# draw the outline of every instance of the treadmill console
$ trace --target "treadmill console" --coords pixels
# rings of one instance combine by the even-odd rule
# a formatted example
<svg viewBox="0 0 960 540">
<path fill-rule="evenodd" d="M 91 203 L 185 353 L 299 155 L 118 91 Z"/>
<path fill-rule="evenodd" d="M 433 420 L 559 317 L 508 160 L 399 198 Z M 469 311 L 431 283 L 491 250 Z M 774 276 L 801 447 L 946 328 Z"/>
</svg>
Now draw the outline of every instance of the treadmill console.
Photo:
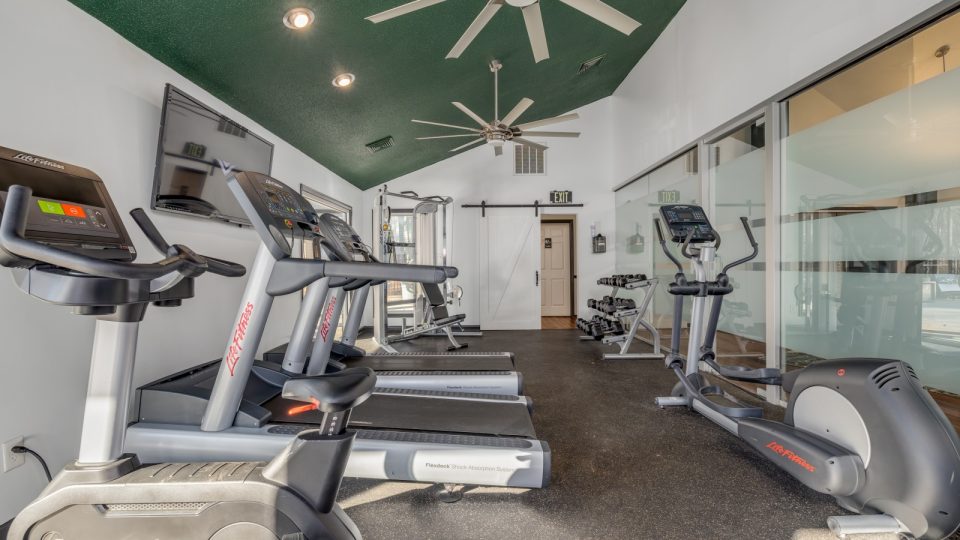
<svg viewBox="0 0 960 540">
<path fill-rule="evenodd" d="M 7 192 L 13 184 L 28 187 L 33 191 L 25 238 L 97 258 L 124 261 L 134 261 L 136 252 L 102 180 L 91 171 L 79 167 L 11 149 L 0 147 L 0 213 L 6 201 Z"/>
<path fill-rule="evenodd" d="M 228 180 L 228 184 L 256 230 L 273 255 L 279 259 L 292 256 L 293 239 L 301 239 L 308 242 L 321 235 L 318 216 L 312 205 L 296 191 L 279 181 L 261 173 L 249 172 L 240 172 Z"/>
<path fill-rule="evenodd" d="M 689 243 L 694 244 L 712 242 L 716 241 L 717 237 L 702 207 L 691 205 L 665 205 L 660 208 L 660 214 L 666 224 L 673 242 L 682 243 L 686 241 L 688 236 L 692 236 Z"/>
<path fill-rule="evenodd" d="M 350 225 L 334 214 L 326 213 L 319 216 L 319 228 L 323 238 L 320 242 L 331 258 L 335 260 L 361 262 L 371 262 L 371 255 L 369 250 L 355 230 Z"/>
</svg>

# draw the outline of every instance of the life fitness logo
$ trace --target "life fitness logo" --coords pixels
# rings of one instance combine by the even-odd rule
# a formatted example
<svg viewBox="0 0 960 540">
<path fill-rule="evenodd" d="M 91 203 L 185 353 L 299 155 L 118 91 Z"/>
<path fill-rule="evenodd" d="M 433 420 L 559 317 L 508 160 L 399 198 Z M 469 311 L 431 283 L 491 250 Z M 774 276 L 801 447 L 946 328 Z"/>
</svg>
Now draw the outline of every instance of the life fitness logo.
<svg viewBox="0 0 960 540">
<path fill-rule="evenodd" d="M 241 353 L 243 349 L 242 345 L 254 308 L 253 303 L 247 303 L 241 315 L 236 328 L 225 359 L 231 377 L 234 376 L 236 366 L 239 361 Z"/>
<path fill-rule="evenodd" d="M 35 156 L 27 154 L 19 153 L 12 158 L 17 159 L 28 163 L 50 167 L 62 170 L 66 170 L 64 166 L 58 163 Z"/>
<path fill-rule="evenodd" d="M 331 328 L 331 320 L 337 304 L 337 299 L 335 296 L 329 304 L 324 316 L 320 330 L 321 341 L 326 341 Z"/>
<path fill-rule="evenodd" d="M 775 441 L 772 441 L 765 446 L 780 456 L 796 464 L 808 472 L 813 473 L 816 471 L 816 467 L 808 462 L 807 460 Z"/>
</svg>

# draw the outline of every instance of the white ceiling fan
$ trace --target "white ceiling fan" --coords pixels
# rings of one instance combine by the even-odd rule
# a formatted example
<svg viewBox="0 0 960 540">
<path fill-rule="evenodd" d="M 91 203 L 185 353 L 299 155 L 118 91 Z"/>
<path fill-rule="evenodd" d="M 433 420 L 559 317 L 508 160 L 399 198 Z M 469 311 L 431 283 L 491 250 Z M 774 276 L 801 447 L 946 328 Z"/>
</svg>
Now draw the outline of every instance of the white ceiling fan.
<svg viewBox="0 0 960 540">
<path fill-rule="evenodd" d="M 487 122 L 460 102 L 452 102 L 452 104 L 476 122 L 479 128 L 468 127 L 413 119 L 414 123 L 438 126 L 467 131 L 472 133 L 421 137 L 417 140 L 427 140 L 470 137 L 474 140 L 451 150 L 453 153 L 484 142 L 494 147 L 495 155 L 500 156 L 503 152 L 503 144 L 508 141 L 512 141 L 543 150 L 547 149 L 546 146 L 529 140 L 524 137 L 562 137 L 573 138 L 581 136 L 579 132 L 563 132 L 531 131 L 527 130 L 567 121 L 578 119 L 579 115 L 574 113 L 517 125 L 513 125 L 528 108 L 534 104 L 533 100 L 524 97 L 502 120 L 499 115 L 499 102 L 498 73 L 503 64 L 494 59 L 490 64 L 490 69 L 493 73 L 495 82 L 494 107 L 494 121 Z"/>
<path fill-rule="evenodd" d="M 536 63 L 549 58 L 549 54 L 539 0 L 490 0 L 445 58 L 458 58 L 504 4 L 521 9 Z M 641 23 L 617 10 L 600 0 L 559 0 L 563 3 L 629 36 Z M 378 23 L 440 3 L 445 0 L 415 0 L 408 3 L 386 11 L 367 17 L 367 20 Z"/>
</svg>

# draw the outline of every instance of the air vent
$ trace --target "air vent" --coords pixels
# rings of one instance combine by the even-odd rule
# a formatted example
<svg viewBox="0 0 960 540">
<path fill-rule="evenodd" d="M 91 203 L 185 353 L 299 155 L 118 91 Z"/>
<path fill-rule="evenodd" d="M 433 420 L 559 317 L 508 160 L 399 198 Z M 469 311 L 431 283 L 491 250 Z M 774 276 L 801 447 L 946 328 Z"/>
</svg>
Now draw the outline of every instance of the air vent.
<svg viewBox="0 0 960 540">
<path fill-rule="evenodd" d="M 581 64 L 578 70 L 578 75 L 582 74 L 592 69 L 598 65 L 604 60 L 606 55 L 604 54 L 591 59 L 586 61 Z"/>
<path fill-rule="evenodd" d="M 392 136 L 388 136 L 383 138 L 366 144 L 366 148 L 372 153 L 376 153 L 390 148 L 394 146 L 395 142 Z"/>
<path fill-rule="evenodd" d="M 898 364 L 890 364 L 878 370 L 871 374 L 871 378 L 880 390 L 889 384 L 901 378 L 902 376 Z"/>
<path fill-rule="evenodd" d="M 919 380 L 919 378 L 916 373 L 913 367 L 909 365 L 905 365 L 906 369 L 907 372 L 909 376 L 917 380 Z"/>
<path fill-rule="evenodd" d="M 518 143 L 514 145 L 515 147 L 515 175 L 541 175 L 545 174 L 545 153 L 543 149 Z"/>
<path fill-rule="evenodd" d="M 218 131 L 241 138 L 246 138 L 247 130 L 241 126 L 223 117 L 220 117 L 218 125 Z"/>
</svg>

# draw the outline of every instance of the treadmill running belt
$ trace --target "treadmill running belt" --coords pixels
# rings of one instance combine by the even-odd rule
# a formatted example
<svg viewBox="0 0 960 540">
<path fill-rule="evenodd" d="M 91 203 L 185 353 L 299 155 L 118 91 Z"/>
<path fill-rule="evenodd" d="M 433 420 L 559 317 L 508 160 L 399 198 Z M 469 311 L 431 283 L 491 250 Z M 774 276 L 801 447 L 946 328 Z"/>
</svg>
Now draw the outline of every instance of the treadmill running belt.
<svg viewBox="0 0 960 540">
<path fill-rule="evenodd" d="M 368 367 L 376 371 L 511 371 L 515 369 L 513 361 L 509 356 L 494 356 L 487 358 L 464 357 L 441 355 L 412 356 L 382 355 L 368 355 L 363 357 L 342 360 L 349 367 Z"/>
<path fill-rule="evenodd" d="M 513 353 L 483 352 L 410 352 L 408 353 L 370 354 L 362 357 L 342 358 L 333 354 L 332 359 L 343 363 L 350 367 L 368 367 L 377 371 L 516 371 Z M 288 345 L 284 344 L 264 353 L 262 360 L 278 364 L 282 363 Z"/>
<path fill-rule="evenodd" d="M 376 394 L 352 411 L 349 426 L 354 429 L 385 429 L 536 438 L 531 417 L 525 405 L 508 401 L 498 402 L 494 400 L 481 402 L 455 399 L 414 397 L 402 395 Z M 302 406 L 302 402 L 292 401 L 278 396 L 263 405 L 271 414 L 270 422 L 306 424 L 320 424 L 323 413 L 312 411 L 294 415 L 288 414 L 291 408 Z"/>
</svg>

